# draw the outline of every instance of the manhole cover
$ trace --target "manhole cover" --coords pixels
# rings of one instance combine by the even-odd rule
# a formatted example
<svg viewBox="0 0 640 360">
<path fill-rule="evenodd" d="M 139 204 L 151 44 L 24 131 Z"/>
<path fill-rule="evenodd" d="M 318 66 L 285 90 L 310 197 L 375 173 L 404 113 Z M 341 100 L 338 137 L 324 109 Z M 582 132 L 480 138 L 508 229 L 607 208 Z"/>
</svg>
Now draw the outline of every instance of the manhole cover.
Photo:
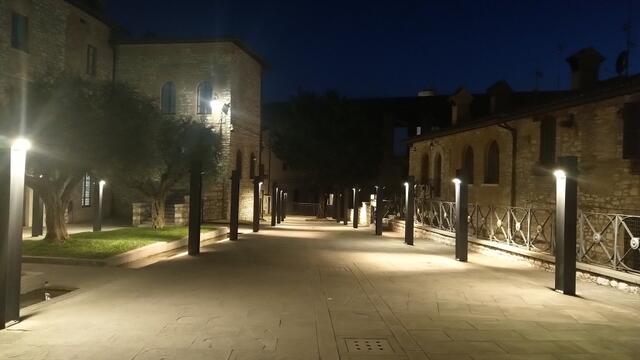
<svg viewBox="0 0 640 360">
<path fill-rule="evenodd" d="M 385 339 L 345 339 L 347 346 L 348 351 L 354 353 L 384 354 L 390 354 L 394 353 L 394 352 L 388 341 Z"/>
</svg>

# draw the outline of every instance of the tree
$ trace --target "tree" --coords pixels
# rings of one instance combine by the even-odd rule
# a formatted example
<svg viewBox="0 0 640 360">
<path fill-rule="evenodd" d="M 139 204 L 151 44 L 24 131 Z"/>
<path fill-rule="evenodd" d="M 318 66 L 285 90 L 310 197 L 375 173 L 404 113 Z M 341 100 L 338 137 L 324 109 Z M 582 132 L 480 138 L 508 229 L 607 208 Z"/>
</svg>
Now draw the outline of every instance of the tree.
<svg viewBox="0 0 640 360">
<path fill-rule="evenodd" d="M 363 186 L 372 185 L 377 176 L 382 155 L 382 140 L 379 124 L 370 121 L 364 108 L 357 102 L 350 101 L 335 92 L 329 92 L 324 95 L 300 92 L 283 111 L 276 115 L 270 127 L 274 152 L 293 169 L 307 172 L 320 194 L 324 194 L 332 189 L 336 190 L 355 185 Z M 319 215 L 324 217 L 324 211 Z"/>
<path fill-rule="evenodd" d="M 165 203 L 168 194 L 175 186 L 185 181 L 193 163 L 198 162 L 205 173 L 214 177 L 218 172 L 219 162 L 221 151 L 221 139 L 220 134 L 215 132 L 206 123 L 193 120 L 191 117 L 166 115 L 158 115 L 149 135 L 154 141 L 150 148 L 142 147 L 129 149 L 127 156 L 119 157 L 112 173 L 113 177 L 122 181 L 142 194 L 151 202 L 152 228 L 160 229 L 165 226 Z"/>
</svg>

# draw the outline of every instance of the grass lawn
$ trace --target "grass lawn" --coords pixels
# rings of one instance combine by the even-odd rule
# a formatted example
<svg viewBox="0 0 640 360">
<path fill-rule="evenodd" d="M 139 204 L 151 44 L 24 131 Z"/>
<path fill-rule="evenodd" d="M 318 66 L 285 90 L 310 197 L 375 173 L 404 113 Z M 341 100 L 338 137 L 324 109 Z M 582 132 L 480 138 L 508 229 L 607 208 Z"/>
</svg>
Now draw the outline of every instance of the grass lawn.
<svg viewBox="0 0 640 360">
<path fill-rule="evenodd" d="M 62 244 L 53 244 L 35 240 L 23 241 L 23 254 L 30 256 L 42 256 L 99 259 L 103 259 L 135 249 L 156 242 L 168 242 L 180 239 L 187 236 L 188 228 L 184 226 L 168 226 L 161 230 L 155 230 L 147 227 L 131 228 L 125 228 L 111 231 L 78 233 L 70 235 L 71 239 Z M 202 233 L 216 229 L 215 227 L 207 226 L 202 226 Z"/>
</svg>

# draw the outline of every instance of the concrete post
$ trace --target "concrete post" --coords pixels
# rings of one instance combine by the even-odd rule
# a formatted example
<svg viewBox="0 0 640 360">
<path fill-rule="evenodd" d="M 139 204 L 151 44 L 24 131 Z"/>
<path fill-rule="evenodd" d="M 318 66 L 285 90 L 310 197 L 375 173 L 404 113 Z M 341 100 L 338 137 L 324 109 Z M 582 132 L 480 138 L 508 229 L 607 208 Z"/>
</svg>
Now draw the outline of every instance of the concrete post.
<svg viewBox="0 0 640 360">
<path fill-rule="evenodd" d="M 577 206 L 578 200 L 577 185 L 578 165 L 577 158 L 572 156 L 558 158 L 558 169 L 553 172 L 556 178 L 556 206 L 555 229 L 556 248 L 555 279 L 555 290 L 566 295 L 575 295 L 576 285 L 576 243 L 577 221 Z"/>
<path fill-rule="evenodd" d="M 260 195 L 262 184 L 262 176 L 256 176 L 253 181 L 254 188 L 253 189 L 253 209 L 252 228 L 253 232 L 259 232 L 260 218 L 261 212 Z"/>
<path fill-rule="evenodd" d="M 199 161 L 194 161 L 191 166 L 190 175 L 189 211 L 188 228 L 188 254 L 192 256 L 198 255 L 200 251 L 201 216 L 202 206 L 202 165 Z"/>
<path fill-rule="evenodd" d="M 410 176 L 405 184 L 405 244 L 410 245 L 414 245 L 414 216 L 415 200 L 414 177 Z"/>
<path fill-rule="evenodd" d="M 277 198 L 278 188 L 275 182 L 272 187 L 271 196 L 271 226 L 276 226 L 277 220 L 276 222 L 277 216 Z"/>
<path fill-rule="evenodd" d="M 455 256 L 457 261 L 466 262 L 468 259 L 468 187 L 467 180 L 468 178 L 462 170 L 456 170 L 456 177 L 453 181 L 455 185 L 455 211 L 456 221 L 455 226 L 456 230 L 455 251 Z"/>
<path fill-rule="evenodd" d="M 357 229 L 359 224 L 359 210 L 360 206 L 359 201 L 359 196 L 360 190 L 357 186 L 352 189 L 353 191 L 353 228 Z"/>
<path fill-rule="evenodd" d="M 230 226 L 230 240 L 238 240 L 239 216 L 239 208 L 240 186 L 240 175 L 237 170 L 233 170 L 231 180 L 232 180 L 231 191 L 231 203 Z"/>
<path fill-rule="evenodd" d="M 33 192 L 33 198 L 32 221 L 32 237 L 35 237 L 43 235 L 44 221 L 44 207 L 43 202 L 38 191 L 34 189 Z"/>
<path fill-rule="evenodd" d="M 351 191 L 349 188 L 345 188 L 343 198 L 343 225 L 347 225 L 348 224 L 349 216 L 349 195 Z"/>
<path fill-rule="evenodd" d="M 94 192 L 95 196 L 93 197 L 97 199 L 97 202 L 94 211 L 93 228 L 93 232 L 99 232 L 102 230 L 103 208 L 103 199 L 104 187 L 106 183 L 104 180 L 100 180 L 95 185 Z"/>
<path fill-rule="evenodd" d="M 382 222 L 383 222 L 384 211 L 385 209 L 383 199 L 384 201 L 384 187 L 380 186 L 376 186 L 376 200 L 375 231 L 375 235 L 381 236 L 383 232 L 383 226 Z"/>
</svg>

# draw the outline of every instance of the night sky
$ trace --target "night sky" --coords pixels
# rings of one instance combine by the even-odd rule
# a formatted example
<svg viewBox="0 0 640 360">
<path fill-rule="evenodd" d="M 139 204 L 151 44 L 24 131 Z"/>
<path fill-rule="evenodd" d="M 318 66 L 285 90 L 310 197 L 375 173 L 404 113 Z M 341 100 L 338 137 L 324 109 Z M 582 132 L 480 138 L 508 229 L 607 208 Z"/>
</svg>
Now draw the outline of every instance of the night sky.
<svg viewBox="0 0 640 360">
<path fill-rule="evenodd" d="M 191 0 L 169 1 L 145 0 L 107 0 L 109 17 L 138 37 L 151 33 L 170 38 L 219 37 L 234 37 L 243 41 L 271 65 L 264 79 L 263 96 L 265 102 L 288 99 L 300 89 L 322 92 L 332 88 L 350 97 L 393 96 L 415 96 L 420 89 L 435 88 L 440 94 L 448 94 L 461 85 L 473 91 L 482 92 L 498 79 L 506 79 L 516 91 L 534 89 L 536 68 L 542 72 L 541 89 L 567 88 L 569 84 L 569 68 L 564 59 L 572 53 L 586 46 L 595 46 L 606 58 L 601 71 L 601 78 L 615 76 L 615 60 L 618 53 L 626 47 L 626 36 L 622 29 L 630 13 L 636 21 L 632 25 L 633 39 L 640 44 L 640 2 L 618 1 L 577 0 L 573 1 L 402 1 L 337 1 Z M 640 71 L 640 48 L 631 51 L 631 74 Z"/>
</svg>

